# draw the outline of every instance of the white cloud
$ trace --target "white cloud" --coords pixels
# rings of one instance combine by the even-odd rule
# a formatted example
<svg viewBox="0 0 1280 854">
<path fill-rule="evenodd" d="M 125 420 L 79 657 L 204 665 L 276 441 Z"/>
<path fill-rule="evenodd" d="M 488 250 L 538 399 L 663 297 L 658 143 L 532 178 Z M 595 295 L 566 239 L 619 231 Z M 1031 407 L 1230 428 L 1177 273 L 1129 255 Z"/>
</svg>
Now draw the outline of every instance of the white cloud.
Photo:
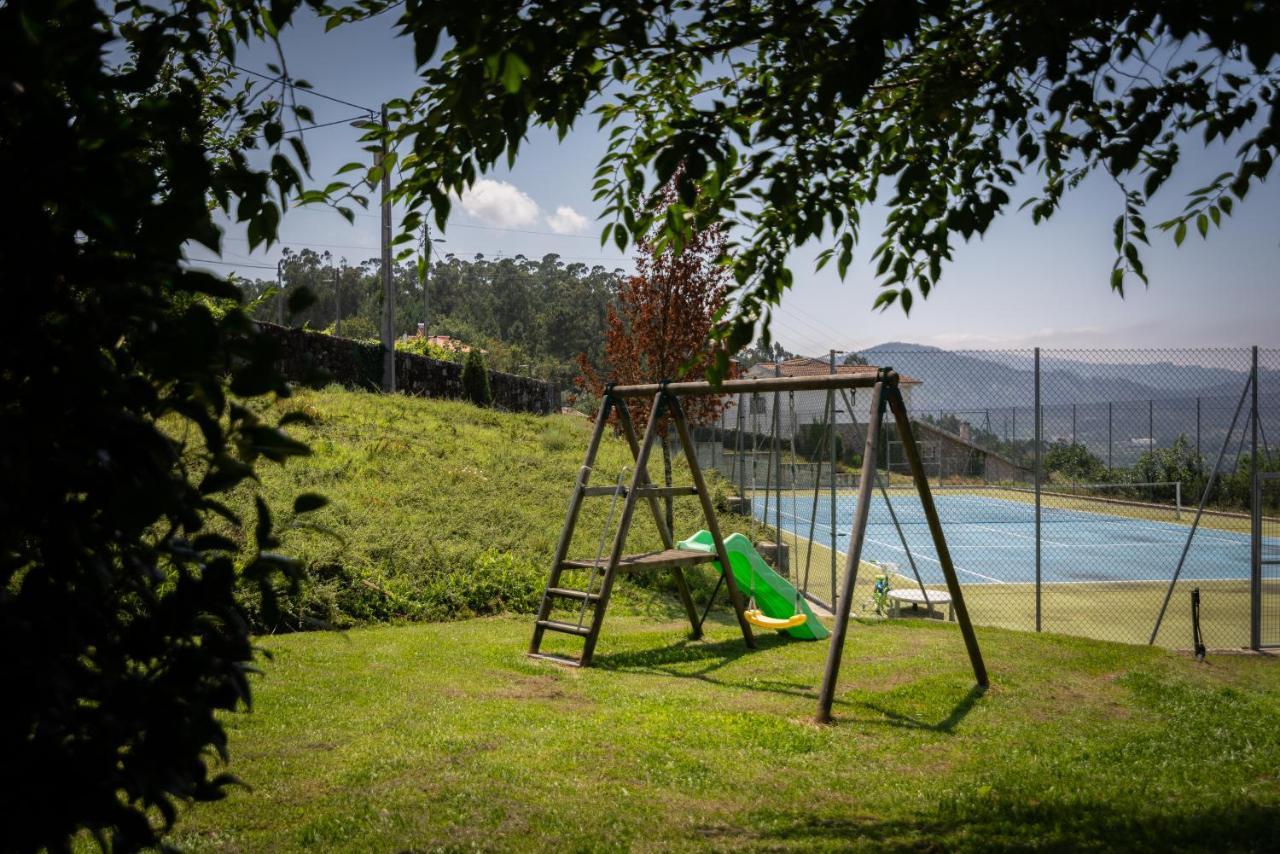
<svg viewBox="0 0 1280 854">
<path fill-rule="evenodd" d="M 539 206 L 531 197 L 510 183 L 482 178 L 462 193 L 460 200 L 463 209 L 471 216 L 493 226 L 504 228 L 520 228 L 535 224 L 540 214 Z"/>
<path fill-rule="evenodd" d="M 546 220 L 551 230 L 558 234 L 567 235 L 583 234 L 588 229 L 588 220 L 569 206 L 559 206 L 553 214 L 547 216 Z"/>
</svg>

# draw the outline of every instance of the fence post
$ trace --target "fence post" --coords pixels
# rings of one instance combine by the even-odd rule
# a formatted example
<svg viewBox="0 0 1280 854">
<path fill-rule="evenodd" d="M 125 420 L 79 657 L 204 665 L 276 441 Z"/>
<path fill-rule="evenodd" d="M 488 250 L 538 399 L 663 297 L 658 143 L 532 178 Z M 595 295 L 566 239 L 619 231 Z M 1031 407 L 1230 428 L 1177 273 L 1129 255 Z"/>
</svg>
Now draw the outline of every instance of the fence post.
<svg viewBox="0 0 1280 854">
<path fill-rule="evenodd" d="M 738 397 L 737 416 L 735 465 L 737 470 L 739 486 L 738 494 L 740 502 L 739 509 L 741 509 L 741 502 L 746 501 L 746 491 L 745 470 L 743 466 L 743 439 L 744 419 L 743 406 L 745 399 L 745 392 L 740 392 Z"/>
<path fill-rule="evenodd" d="M 1250 466 L 1251 526 L 1251 584 L 1250 645 L 1255 651 L 1261 648 L 1261 542 L 1262 529 L 1261 493 L 1258 460 L 1259 398 L 1258 346 L 1254 345 L 1251 351 L 1251 374 L 1252 378 L 1251 401 L 1251 453 Z"/>
<path fill-rule="evenodd" d="M 1035 495 L 1035 631 L 1040 633 L 1042 624 L 1042 562 L 1041 547 L 1042 543 L 1041 530 L 1042 435 L 1041 372 L 1041 349 L 1036 346 L 1034 368 L 1034 397 L 1035 411 L 1034 434 L 1034 473 Z"/>
<path fill-rule="evenodd" d="M 1109 472 L 1113 469 L 1113 403 L 1108 400 L 1108 440 L 1107 467 Z"/>
<path fill-rule="evenodd" d="M 1197 396 L 1196 401 L 1196 449 L 1198 458 L 1202 456 L 1201 445 L 1201 398 Z"/>
<path fill-rule="evenodd" d="M 782 542 L 781 511 L 782 475 L 780 438 L 781 429 L 780 392 L 775 390 L 773 404 L 774 412 L 773 425 L 772 450 L 774 458 L 776 484 L 775 493 L 775 542 L 776 550 L 775 554 L 776 568 L 781 572 L 783 547 Z M 781 377 L 780 359 L 774 359 L 775 377 Z"/>
<path fill-rule="evenodd" d="M 1077 403 L 1072 403 L 1071 411 L 1072 423 L 1072 429 L 1071 433 L 1073 446 L 1077 444 Z"/>
<path fill-rule="evenodd" d="M 833 605 L 839 601 L 839 592 L 837 586 L 837 493 L 838 481 L 836 469 L 837 456 L 836 449 L 838 418 L 837 402 L 834 391 L 828 391 L 831 419 L 828 431 L 828 439 L 830 463 L 830 511 L 829 536 L 831 599 Z M 836 374 L 836 351 L 832 348 L 829 352 L 829 374 Z M 872 466 L 874 471 L 875 452 L 872 448 Z M 856 390 L 853 397 L 856 404 Z M 867 470 L 864 462 L 863 471 Z M 857 418 L 852 412 L 851 417 Z"/>
</svg>

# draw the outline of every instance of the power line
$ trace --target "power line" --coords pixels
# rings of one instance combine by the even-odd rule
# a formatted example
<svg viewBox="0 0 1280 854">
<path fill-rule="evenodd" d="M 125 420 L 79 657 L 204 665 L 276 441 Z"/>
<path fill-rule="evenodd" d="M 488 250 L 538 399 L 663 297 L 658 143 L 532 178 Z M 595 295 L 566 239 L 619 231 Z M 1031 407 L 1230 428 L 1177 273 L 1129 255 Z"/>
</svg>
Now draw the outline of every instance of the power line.
<svg viewBox="0 0 1280 854">
<path fill-rule="evenodd" d="M 565 260 L 584 261 L 609 261 L 621 264 L 627 263 L 630 259 L 605 256 L 566 256 L 559 252 L 547 251 L 537 255 L 528 251 L 505 250 L 508 258 L 518 255 L 528 258 L 539 258 L 549 254 L 554 255 Z M 277 242 L 286 247 L 301 247 L 315 249 L 349 249 L 364 250 L 373 252 L 378 251 L 378 247 L 364 245 L 338 244 L 314 242 L 306 242 L 279 238 Z M 473 250 L 461 249 L 457 252 L 451 253 L 460 257 L 464 253 L 485 254 L 484 250 L 478 249 Z M 248 242 L 246 238 L 227 236 L 223 240 L 244 243 Z M 495 250 L 501 254 L 505 251 L 500 248 Z"/>
<path fill-rule="evenodd" d="M 597 240 L 595 235 L 564 234 L 556 232 L 461 223 L 451 221 L 446 223 L 446 228 L 458 228 L 515 233 L 563 238 Z M 353 211 L 353 215 L 374 219 L 378 219 L 380 215 L 358 211 Z M 310 209 L 299 208 L 300 212 L 321 214 L 326 212 L 314 208 Z"/>
<path fill-rule="evenodd" d="M 367 113 L 375 113 L 379 110 L 363 104 L 354 104 L 350 101 L 345 101 L 341 99 L 310 88 L 295 85 L 283 76 L 275 77 L 247 68 L 227 60 L 223 60 L 231 67 L 241 72 L 264 79 L 272 83 L 279 83 L 283 86 L 287 86 L 295 92 L 300 92 L 318 97 L 323 97 L 324 100 L 359 110 L 363 110 Z"/>
<path fill-rule="evenodd" d="M 309 125 L 297 128 L 298 131 L 305 131 L 325 128 L 342 124 L 349 124 L 355 121 L 366 118 L 364 114 L 328 122 Z"/>
<path fill-rule="evenodd" d="M 231 261 L 197 258 L 187 258 L 188 263 L 197 264 L 210 264 L 227 266 L 244 267 L 275 270 L 277 265 L 263 265 Z"/>
</svg>

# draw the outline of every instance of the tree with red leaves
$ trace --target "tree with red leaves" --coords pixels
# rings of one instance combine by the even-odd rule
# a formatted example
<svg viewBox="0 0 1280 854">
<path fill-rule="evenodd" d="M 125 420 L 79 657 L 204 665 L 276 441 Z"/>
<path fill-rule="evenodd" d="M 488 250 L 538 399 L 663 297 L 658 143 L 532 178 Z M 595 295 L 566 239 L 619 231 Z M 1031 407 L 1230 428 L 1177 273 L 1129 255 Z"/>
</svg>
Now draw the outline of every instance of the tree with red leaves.
<svg viewBox="0 0 1280 854">
<path fill-rule="evenodd" d="M 637 241 L 637 274 L 626 279 L 619 289 L 616 305 L 608 309 L 603 366 L 593 366 L 583 353 L 579 355 L 578 387 L 600 398 L 608 384 L 628 385 L 703 376 L 716 355 L 708 339 L 711 327 L 726 298 L 730 282 L 728 268 L 719 262 L 724 250 L 725 234 L 717 225 L 694 233 L 682 248 L 659 245 L 654 237 Z M 690 425 L 707 424 L 717 419 L 729 401 L 726 397 L 708 395 L 684 397 L 682 405 Z M 666 485 L 671 486 L 671 448 L 668 419 L 664 418 L 658 425 Z M 634 424 L 642 431 L 647 425 L 651 401 L 633 398 L 626 401 Z M 668 208 L 679 205 L 673 183 L 664 188 L 657 200 Z M 667 522 L 672 523 L 671 497 L 667 497 Z"/>
</svg>

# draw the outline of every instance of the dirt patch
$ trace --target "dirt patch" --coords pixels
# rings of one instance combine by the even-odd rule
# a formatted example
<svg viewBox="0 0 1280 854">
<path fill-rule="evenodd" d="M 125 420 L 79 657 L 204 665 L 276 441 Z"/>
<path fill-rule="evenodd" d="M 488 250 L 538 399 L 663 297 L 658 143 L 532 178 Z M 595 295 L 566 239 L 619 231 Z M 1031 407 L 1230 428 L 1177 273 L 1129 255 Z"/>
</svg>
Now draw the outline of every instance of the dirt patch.
<svg viewBox="0 0 1280 854">
<path fill-rule="evenodd" d="M 551 702 L 576 707 L 587 707 L 594 704 L 578 694 L 567 691 L 562 679 L 551 674 L 525 675 L 507 673 L 499 675 L 495 674 L 494 679 L 498 686 L 491 696 L 503 699 L 526 701 L 530 700 Z"/>
</svg>

